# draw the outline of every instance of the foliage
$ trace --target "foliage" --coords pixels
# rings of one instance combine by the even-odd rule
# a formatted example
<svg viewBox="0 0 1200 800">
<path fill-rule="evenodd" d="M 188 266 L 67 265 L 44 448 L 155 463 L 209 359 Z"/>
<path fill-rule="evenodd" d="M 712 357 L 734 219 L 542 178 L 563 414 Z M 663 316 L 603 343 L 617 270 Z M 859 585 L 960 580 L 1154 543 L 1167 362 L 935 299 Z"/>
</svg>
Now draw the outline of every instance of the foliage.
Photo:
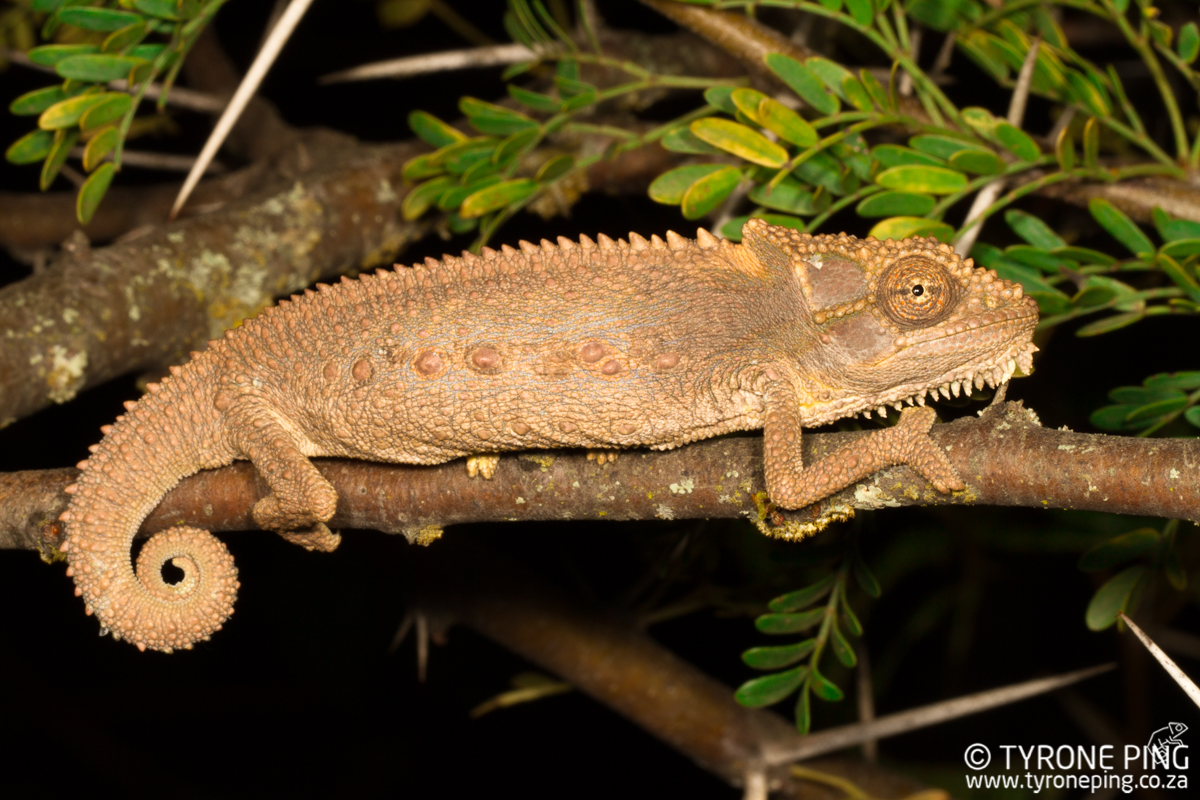
<svg viewBox="0 0 1200 800">
<path fill-rule="evenodd" d="M 1173 588 L 1181 592 L 1187 588 L 1187 577 L 1176 544 L 1179 520 L 1168 520 L 1160 532 L 1152 528 L 1141 528 L 1115 537 L 1088 550 L 1080 559 L 1079 569 L 1089 572 L 1112 569 L 1134 561 L 1140 562 L 1126 567 L 1107 581 L 1096 591 L 1086 611 L 1086 623 L 1091 630 L 1102 630 L 1114 624 L 1119 614 L 1132 615 L 1156 572 L 1161 572 Z"/>
<path fill-rule="evenodd" d="M 84 142 L 83 167 L 91 175 L 78 190 L 77 217 L 82 224 L 89 222 L 120 166 L 122 151 L 140 103 L 156 79 L 164 76 L 157 104 L 161 111 L 186 55 L 202 31 L 226 0 L 119 0 L 100 7 L 83 5 L 73 0 L 33 0 L 32 9 L 45 15 L 41 30 L 42 39 L 69 38 L 70 43 L 46 44 L 29 50 L 29 59 L 39 65 L 53 68 L 63 83 L 25 93 L 10 103 L 11 114 L 37 116 L 38 127 L 10 145 L 5 158 L 16 164 L 42 163 L 40 187 L 48 190 L 77 143 Z"/>
<path fill-rule="evenodd" d="M 769 603 L 770 613 L 759 616 L 754 623 L 758 630 L 769 635 L 793 634 L 820 626 L 816 636 L 792 644 L 755 647 L 743 653 L 742 659 L 750 668 L 780 671 L 744 682 L 734 695 L 738 702 L 748 707 L 759 707 L 779 702 L 799 690 L 795 711 L 796 724 L 801 733 L 807 733 L 811 725 L 811 699 L 813 695 L 825 701 L 840 701 L 844 695 L 841 689 L 820 672 L 820 661 L 827 645 L 845 668 L 853 668 L 857 663 L 857 655 L 845 632 L 857 637 L 862 635 L 862 626 L 847 600 L 849 576 L 852 572 L 860 587 L 872 598 L 878 597 L 881 591 L 878 583 L 857 553 L 850 553 L 837 571 L 802 589 L 777 597 Z M 810 608 L 827 594 L 829 598 L 822 607 Z"/>
</svg>

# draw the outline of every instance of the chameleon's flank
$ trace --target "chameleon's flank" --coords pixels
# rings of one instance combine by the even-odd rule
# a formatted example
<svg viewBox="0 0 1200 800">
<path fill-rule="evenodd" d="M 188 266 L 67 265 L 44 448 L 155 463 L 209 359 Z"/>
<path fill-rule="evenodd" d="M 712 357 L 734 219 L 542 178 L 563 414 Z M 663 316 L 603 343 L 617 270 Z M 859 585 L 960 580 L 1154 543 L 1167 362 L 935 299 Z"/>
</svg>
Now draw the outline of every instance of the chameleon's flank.
<svg viewBox="0 0 1200 800">
<path fill-rule="evenodd" d="M 67 512 L 66 551 L 79 594 L 107 631 L 144 649 L 189 648 L 219 629 L 232 612 L 238 575 L 226 547 L 206 530 L 179 528 L 153 535 L 130 568 L 132 540 L 143 518 L 182 477 L 240 459 L 251 459 L 273 491 L 253 508 L 255 522 L 309 548 L 332 550 L 340 539 L 324 525 L 336 511 L 337 495 L 308 459 L 325 455 L 424 465 L 521 449 L 556 447 L 665 449 L 731 431 L 764 428 L 765 476 L 770 497 L 781 508 L 801 508 L 884 467 L 907 463 L 943 492 L 964 486 L 927 434 L 935 413 L 927 407 L 905 409 L 900 422 L 807 467 L 800 462 L 800 429 L 870 411 L 1005 382 L 1017 367 L 1030 371 L 1036 304 L 1015 285 L 960 259 L 947 245 L 921 238 L 882 242 L 845 236 L 812 236 L 751 219 L 738 246 L 700 230 L 695 241 L 681 237 L 542 241 L 384 272 L 298 295 L 225 335 L 127 408 L 86 460 Z M 168 559 L 185 573 L 177 584 L 164 582 L 160 570 Z"/>
</svg>

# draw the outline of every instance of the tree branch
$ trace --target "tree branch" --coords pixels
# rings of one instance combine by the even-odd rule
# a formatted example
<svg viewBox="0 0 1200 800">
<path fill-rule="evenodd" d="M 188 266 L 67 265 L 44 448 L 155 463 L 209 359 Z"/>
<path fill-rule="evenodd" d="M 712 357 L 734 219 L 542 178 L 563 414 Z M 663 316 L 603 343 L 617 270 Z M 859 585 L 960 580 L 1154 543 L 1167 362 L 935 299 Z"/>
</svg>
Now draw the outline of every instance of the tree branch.
<svg viewBox="0 0 1200 800">
<path fill-rule="evenodd" d="M 461 460 L 431 467 L 321 459 L 316 463 L 341 498 L 331 526 L 402 533 L 414 542 L 427 543 L 440 536 L 442 527 L 461 523 L 495 521 L 746 518 L 772 535 L 798 539 L 855 510 L 916 505 L 999 505 L 1086 510 L 1200 520 L 1200 439 L 1147 439 L 1046 430 L 1018 403 L 1007 403 L 984 414 L 933 427 L 932 434 L 968 485 L 963 491 L 944 496 L 906 467 L 890 468 L 799 512 L 778 512 L 767 505 L 762 473 L 761 437 L 745 437 L 704 441 L 670 451 L 627 451 L 614 463 L 601 467 L 577 451 L 532 452 L 502 456 L 493 481 L 468 478 Z M 142 527 L 146 533 L 181 524 L 198 525 L 214 531 L 253 529 L 250 507 L 268 491 L 247 462 L 190 477 L 168 494 Z M 57 518 L 70 499 L 59 492 L 78 475 L 75 469 L 0 474 L 0 547 L 49 550 L 58 546 L 62 530 Z M 804 434 L 804 461 L 811 464 L 867 432 Z"/>
</svg>

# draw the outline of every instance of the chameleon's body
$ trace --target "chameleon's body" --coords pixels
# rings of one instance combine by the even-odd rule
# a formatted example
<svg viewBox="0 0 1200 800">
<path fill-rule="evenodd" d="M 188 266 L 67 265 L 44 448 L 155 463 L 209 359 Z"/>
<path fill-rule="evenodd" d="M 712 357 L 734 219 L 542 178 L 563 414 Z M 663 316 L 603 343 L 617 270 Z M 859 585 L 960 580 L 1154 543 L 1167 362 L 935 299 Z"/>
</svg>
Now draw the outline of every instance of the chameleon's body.
<svg viewBox="0 0 1200 800">
<path fill-rule="evenodd" d="M 68 524 L 67 553 L 79 593 L 113 635 L 156 650 L 190 646 L 218 629 L 232 611 L 237 574 L 225 546 L 205 531 L 185 527 L 156 535 L 142 548 L 135 577 L 128 556 L 138 525 L 169 489 L 188 474 L 249 458 L 274 492 L 255 507 L 256 522 L 306 546 L 332 550 L 338 539 L 323 525 L 334 513 L 337 495 L 307 459 L 322 455 L 430 465 L 467 455 L 546 447 L 669 448 L 729 431 L 765 428 L 765 468 L 769 494 L 778 506 L 799 508 L 890 464 L 908 463 L 944 491 L 963 485 L 926 433 L 934 415 L 927 409 L 907 410 L 900 424 L 805 469 L 799 459 L 799 429 L 937 392 L 1008 380 L 1018 361 L 1028 371 L 1036 307 L 1017 287 L 959 260 L 946 246 L 924 238 L 884 243 L 844 236 L 811 237 L 755 220 L 746 225 L 742 246 L 700 232 L 697 242 L 669 233 L 666 240 L 543 242 L 364 277 L 288 300 L 217 341 L 130 408 L 92 451 L 63 518 Z M 160 566 L 170 558 L 186 573 L 178 585 L 163 582 Z"/>
</svg>

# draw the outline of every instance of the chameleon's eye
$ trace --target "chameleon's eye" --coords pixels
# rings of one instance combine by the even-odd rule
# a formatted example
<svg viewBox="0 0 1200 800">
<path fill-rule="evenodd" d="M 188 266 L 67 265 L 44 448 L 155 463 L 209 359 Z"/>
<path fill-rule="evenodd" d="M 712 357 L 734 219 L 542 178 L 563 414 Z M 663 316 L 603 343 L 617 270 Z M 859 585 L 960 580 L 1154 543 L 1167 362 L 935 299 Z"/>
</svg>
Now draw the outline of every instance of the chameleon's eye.
<svg viewBox="0 0 1200 800">
<path fill-rule="evenodd" d="M 909 327 L 925 326 L 935 323 L 948 314 L 954 303 L 957 284 L 942 264 L 925 258 L 913 257 L 898 262 L 887 269 L 879 279 L 877 294 L 880 306 L 887 316 L 900 326 Z"/>
</svg>

